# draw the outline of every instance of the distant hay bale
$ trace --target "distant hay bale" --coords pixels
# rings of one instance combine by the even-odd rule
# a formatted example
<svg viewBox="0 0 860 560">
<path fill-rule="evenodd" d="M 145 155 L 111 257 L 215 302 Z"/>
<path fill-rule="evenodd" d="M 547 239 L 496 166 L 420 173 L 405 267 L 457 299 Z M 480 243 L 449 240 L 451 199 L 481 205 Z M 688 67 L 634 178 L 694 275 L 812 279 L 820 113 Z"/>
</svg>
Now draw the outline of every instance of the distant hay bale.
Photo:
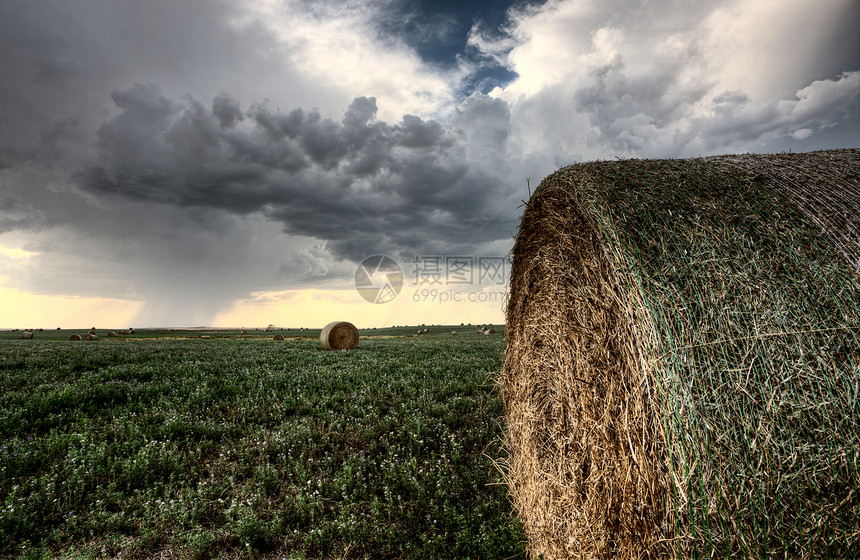
<svg viewBox="0 0 860 560">
<path fill-rule="evenodd" d="M 31 331 L 23 331 L 21 337 L 23 339 L 33 339 L 35 334 Z"/>
<path fill-rule="evenodd" d="M 454 336 L 458 333 L 455 331 L 451 331 L 450 334 L 452 336 Z"/>
<path fill-rule="evenodd" d="M 106 337 L 111 338 L 113 338 L 117 336 L 118 335 L 114 332 L 109 332 L 106 336 Z"/>
<path fill-rule="evenodd" d="M 344 321 L 336 321 L 330 323 L 323 328 L 320 335 L 321 342 L 324 348 L 328 350 L 347 350 L 354 349 L 358 346 L 359 338 L 359 333 L 357 328 L 351 323 Z"/>
<path fill-rule="evenodd" d="M 95 334 L 90 333 L 85 336 L 83 340 L 88 341 L 96 341 L 100 338 Z"/>
<path fill-rule="evenodd" d="M 280 341 L 286 340 L 285 339 L 285 337 L 281 334 L 276 334 L 273 338 L 273 340 Z"/>
<path fill-rule="evenodd" d="M 241 329 L 240 335 L 247 335 L 247 331 L 243 329 L 242 331 Z"/>
<path fill-rule="evenodd" d="M 69 337 L 70 342 L 71 341 L 81 341 L 82 339 L 82 337 L 81 336 L 77 334 L 74 334 Z"/>
<path fill-rule="evenodd" d="M 485 336 L 486 335 L 489 335 L 496 334 L 496 331 L 493 329 L 488 329 L 484 331 Z"/>
<path fill-rule="evenodd" d="M 681 160 L 629 160 L 586 163 L 564 168 L 547 177 L 527 203 L 513 249 L 506 326 L 507 345 L 501 380 L 506 419 L 507 483 L 527 540 L 528 556 L 545 558 L 780 557 L 850 557 L 860 549 L 860 409 L 856 401 L 860 352 L 860 152 L 856 149 L 795 154 L 726 156 Z"/>
<path fill-rule="evenodd" d="M 89 331 L 88 334 L 92 335 L 96 335 L 98 333 L 93 329 Z"/>
</svg>

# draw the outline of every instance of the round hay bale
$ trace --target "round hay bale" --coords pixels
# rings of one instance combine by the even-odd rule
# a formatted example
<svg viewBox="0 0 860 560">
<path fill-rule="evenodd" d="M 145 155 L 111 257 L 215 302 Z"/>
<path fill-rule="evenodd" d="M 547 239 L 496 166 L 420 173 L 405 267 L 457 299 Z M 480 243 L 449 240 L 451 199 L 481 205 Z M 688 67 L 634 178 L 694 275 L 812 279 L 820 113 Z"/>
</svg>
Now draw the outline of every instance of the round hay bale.
<svg viewBox="0 0 860 560">
<path fill-rule="evenodd" d="M 241 330 L 240 335 L 246 335 L 248 334 L 246 330 L 242 329 L 244 330 Z"/>
<path fill-rule="evenodd" d="M 88 334 L 92 335 L 96 335 L 98 333 L 93 329 L 89 331 Z"/>
<path fill-rule="evenodd" d="M 33 339 L 35 334 L 31 331 L 23 331 L 22 334 L 21 338 L 24 339 Z"/>
<path fill-rule="evenodd" d="M 489 335 L 496 334 L 496 331 L 493 329 L 488 329 L 484 331 L 485 336 L 486 335 Z"/>
<path fill-rule="evenodd" d="M 108 338 L 114 338 L 118 335 L 114 332 L 110 332 L 105 336 Z"/>
<path fill-rule="evenodd" d="M 635 558 L 737 556 L 804 556 L 821 549 L 830 557 L 851 557 L 860 545 L 860 500 L 855 492 L 860 475 L 856 446 L 860 433 L 855 396 L 860 339 L 860 149 L 793 154 L 729 156 L 682 160 L 630 160 L 586 163 L 564 168 L 546 178 L 527 203 L 512 253 L 506 332 L 507 344 L 501 382 L 506 420 L 507 480 L 531 558 Z"/>
<path fill-rule="evenodd" d="M 330 323 L 323 328 L 320 335 L 321 342 L 324 348 L 328 350 L 345 350 L 354 349 L 358 346 L 359 338 L 359 333 L 357 328 L 351 323 L 344 321 L 336 321 Z"/>
<path fill-rule="evenodd" d="M 454 336 L 458 333 L 455 331 L 451 331 L 450 334 L 452 336 Z"/>
<path fill-rule="evenodd" d="M 85 336 L 83 340 L 88 341 L 96 341 L 100 338 L 95 334 L 90 333 Z"/>
<path fill-rule="evenodd" d="M 82 337 L 81 336 L 77 334 L 74 334 L 69 337 L 70 342 L 71 341 L 81 341 L 82 339 Z"/>
<path fill-rule="evenodd" d="M 273 338 L 273 340 L 280 341 L 286 340 L 285 339 L 285 337 L 281 334 L 276 334 Z"/>
</svg>

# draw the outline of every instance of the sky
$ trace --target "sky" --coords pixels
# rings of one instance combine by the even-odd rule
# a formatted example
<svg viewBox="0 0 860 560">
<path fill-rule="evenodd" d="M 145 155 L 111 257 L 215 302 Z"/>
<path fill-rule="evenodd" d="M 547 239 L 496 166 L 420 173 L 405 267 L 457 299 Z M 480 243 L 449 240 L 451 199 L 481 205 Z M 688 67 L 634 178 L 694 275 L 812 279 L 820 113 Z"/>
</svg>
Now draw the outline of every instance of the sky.
<svg viewBox="0 0 860 560">
<path fill-rule="evenodd" d="M 525 200 L 544 177 L 563 166 L 596 159 L 686 157 L 860 147 L 860 3 L 855 0 L 538 0 L 531 2 L 503 0 L 147 0 L 0 0 L 0 328 L 246 326 L 320 327 L 333 320 L 348 320 L 360 327 L 430 324 L 502 324 L 509 254 Z"/>
</svg>

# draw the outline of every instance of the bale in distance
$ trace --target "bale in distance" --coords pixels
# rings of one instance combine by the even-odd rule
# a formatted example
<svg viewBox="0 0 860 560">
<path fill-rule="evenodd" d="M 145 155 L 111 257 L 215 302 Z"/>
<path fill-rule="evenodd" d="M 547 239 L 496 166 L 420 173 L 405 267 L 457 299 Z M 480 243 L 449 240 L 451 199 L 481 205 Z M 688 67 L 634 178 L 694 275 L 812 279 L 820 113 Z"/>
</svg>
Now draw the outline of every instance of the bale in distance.
<svg viewBox="0 0 860 560">
<path fill-rule="evenodd" d="M 860 438 L 857 407 L 850 399 L 816 396 L 852 394 L 860 352 L 860 185 L 860 150 L 834 150 L 807 154 L 723 156 L 685 160 L 629 160 L 581 164 L 559 170 L 543 181 L 527 204 L 513 250 L 506 328 L 507 346 L 501 381 L 507 426 L 507 481 L 533 558 L 591 558 L 824 556 L 847 557 L 860 546 L 860 495 L 851 492 L 860 480 L 856 443 Z"/>
<path fill-rule="evenodd" d="M 276 334 L 275 336 L 274 334 L 273 340 L 277 341 L 281 341 L 285 340 L 285 337 L 281 334 Z"/>
<path fill-rule="evenodd" d="M 95 334 L 90 333 L 83 337 L 84 342 L 85 341 L 96 341 L 100 338 Z"/>
<path fill-rule="evenodd" d="M 74 334 L 69 337 L 70 342 L 71 341 L 81 341 L 82 339 L 82 337 L 81 336 L 77 334 Z"/>
<path fill-rule="evenodd" d="M 359 334 L 358 330 L 352 323 L 344 321 L 335 321 L 326 325 L 322 330 L 320 334 L 320 339 L 324 348 L 328 350 L 349 350 L 354 349 L 358 346 L 359 338 Z"/>
<path fill-rule="evenodd" d="M 118 335 L 114 332 L 110 332 L 105 336 L 108 338 L 113 338 L 117 336 Z"/>
<path fill-rule="evenodd" d="M 24 339 L 33 339 L 35 334 L 31 331 L 23 331 L 22 334 L 21 338 Z"/>
</svg>

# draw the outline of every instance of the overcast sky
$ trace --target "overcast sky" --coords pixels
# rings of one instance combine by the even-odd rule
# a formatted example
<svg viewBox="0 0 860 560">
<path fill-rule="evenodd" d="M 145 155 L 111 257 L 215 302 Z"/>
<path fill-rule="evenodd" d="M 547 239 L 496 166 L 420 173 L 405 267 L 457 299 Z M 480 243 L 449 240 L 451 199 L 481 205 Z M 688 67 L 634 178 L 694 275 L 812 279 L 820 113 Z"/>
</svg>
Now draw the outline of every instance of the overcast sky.
<svg viewBox="0 0 860 560">
<path fill-rule="evenodd" d="M 28 318 L 45 327 L 83 315 L 144 325 L 209 325 L 226 321 L 254 323 L 265 308 L 276 322 L 298 325 L 289 309 L 302 309 L 301 322 L 320 327 L 333 311 L 314 316 L 296 303 L 305 293 L 336 306 L 362 305 L 369 323 L 418 322 L 415 308 L 364 303 L 353 288 L 357 264 L 367 256 L 385 253 L 402 263 L 407 281 L 415 280 L 410 263 L 432 256 L 504 257 L 510 248 L 527 190 L 557 168 L 581 161 L 627 157 L 686 157 L 739 152 L 777 152 L 860 146 L 860 4 L 857 0 L 548 0 L 544 2 L 403 0 L 203 0 L 123 2 L 112 0 L 0 0 L 0 327 L 21 327 Z M 483 322 L 503 320 L 500 302 L 479 308 L 437 306 L 437 317 Z"/>
</svg>

